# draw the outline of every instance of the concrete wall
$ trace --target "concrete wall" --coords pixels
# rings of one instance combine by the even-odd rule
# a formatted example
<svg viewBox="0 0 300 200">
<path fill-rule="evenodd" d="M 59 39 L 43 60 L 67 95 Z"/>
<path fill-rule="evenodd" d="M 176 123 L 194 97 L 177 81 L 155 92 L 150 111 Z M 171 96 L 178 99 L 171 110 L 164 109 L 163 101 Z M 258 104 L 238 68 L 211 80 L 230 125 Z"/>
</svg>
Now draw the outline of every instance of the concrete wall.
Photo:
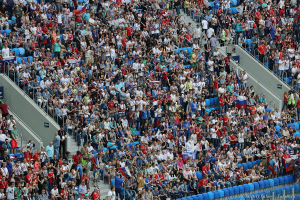
<svg viewBox="0 0 300 200">
<path fill-rule="evenodd" d="M 36 148 L 39 149 L 43 146 L 43 143 L 41 138 L 29 127 L 24 123 L 22 119 L 20 119 L 11 109 L 9 110 L 10 114 L 14 116 L 14 120 L 16 121 L 17 125 L 17 129 L 19 130 L 20 136 L 19 140 L 18 141 L 19 145 L 21 148 L 27 144 L 29 140 L 34 141 L 35 145 Z M 20 141 L 22 140 L 23 142 Z"/>
<path fill-rule="evenodd" d="M 272 91 L 269 87 L 269 85 L 265 85 L 262 77 L 262 79 L 258 79 L 257 75 L 252 74 L 249 69 L 244 66 L 247 64 L 242 64 L 241 66 L 241 60 L 244 58 L 240 58 L 240 64 L 237 64 L 235 61 L 231 60 L 230 65 L 235 67 L 236 70 L 238 67 L 239 72 L 245 70 L 246 70 L 247 73 L 249 78 L 247 84 L 248 82 L 248 86 L 254 86 L 255 92 L 257 94 L 264 94 L 266 97 L 267 101 L 270 106 L 271 109 L 274 110 L 274 105 L 275 103 L 275 108 L 281 108 L 282 106 L 282 98 Z M 226 47 L 223 47 L 219 49 L 219 51 L 220 53 L 225 56 L 226 54 Z M 250 63 L 249 66 L 252 66 Z"/>
<path fill-rule="evenodd" d="M 49 142 L 53 140 L 55 131 L 59 130 L 59 125 L 39 107 L 35 104 L 31 98 L 24 93 L 24 91 L 19 88 L 14 82 L 9 79 L 6 75 L 0 74 L 0 85 L 4 87 L 4 102 L 9 105 L 11 109 L 25 123 L 41 138 L 44 145 L 47 146 Z M 44 127 L 44 123 L 49 123 L 49 128 Z M 33 137 L 29 135 L 28 138 Z M 25 138 L 27 136 L 23 135 Z"/>
<path fill-rule="evenodd" d="M 250 73 L 258 79 L 262 84 L 267 86 L 271 91 L 282 99 L 285 91 L 290 90 L 290 86 L 285 83 L 275 76 L 274 73 L 262 65 L 254 58 L 245 51 L 239 46 L 235 44 L 236 54 L 240 56 L 240 64 L 246 71 Z M 282 89 L 278 89 L 277 86 L 278 84 L 282 85 Z"/>
</svg>

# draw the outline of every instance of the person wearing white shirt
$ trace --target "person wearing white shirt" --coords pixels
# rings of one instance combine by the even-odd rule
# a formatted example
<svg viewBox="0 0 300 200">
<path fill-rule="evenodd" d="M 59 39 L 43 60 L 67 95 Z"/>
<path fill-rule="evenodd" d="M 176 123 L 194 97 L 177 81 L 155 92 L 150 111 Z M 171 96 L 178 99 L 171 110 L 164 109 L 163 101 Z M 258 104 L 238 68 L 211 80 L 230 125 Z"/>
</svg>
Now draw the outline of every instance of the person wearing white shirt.
<svg viewBox="0 0 300 200">
<path fill-rule="evenodd" d="M 278 67 L 279 71 L 278 73 L 279 77 L 281 77 L 283 72 L 285 69 L 285 64 L 283 60 L 282 61 L 282 57 L 280 57 L 279 62 L 279 69 Z"/>
<path fill-rule="evenodd" d="M 204 18 L 202 21 L 202 30 L 206 35 L 208 27 L 208 23 Z"/>
<path fill-rule="evenodd" d="M 9 53 L 10 51 L 8 47 L 7 46 L 7 42 L 6 44 L 5 42 L 4 47 L 2 50 L 2 56 L 3 58 L 8 57 L 9 57 Z"/>
<path fill-rule="evenodd" d="M 107 196 L 107 200 L 116 200 L 116 198 L 115 187 L 112 186 L 110 191 L 109 191 Z"/>
<path fill-rule="evenodd" d="M 213 36 L 214 32 L 214 30 L 211 26 L 207 31 L 207 38 L 209 39 Z"/>
</svg>

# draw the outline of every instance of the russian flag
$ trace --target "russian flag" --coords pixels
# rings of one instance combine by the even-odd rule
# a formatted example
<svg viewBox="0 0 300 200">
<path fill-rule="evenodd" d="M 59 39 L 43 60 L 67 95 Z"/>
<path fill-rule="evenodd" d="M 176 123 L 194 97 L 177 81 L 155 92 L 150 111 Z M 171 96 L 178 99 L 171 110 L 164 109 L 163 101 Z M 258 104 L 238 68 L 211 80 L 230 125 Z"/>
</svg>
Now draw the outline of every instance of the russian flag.
<svg viewBox="0 0 300 200">
<path fill-rule="evenodd" d="M 76 15 L 79 15 L 84 13 L 86 11 L 88 4 L 88 0 L 80 10 L 75 10 L 72 12 Z"/>
<path fill-rule="evenodd" d="M 98 162 L 97 155 L 95 155 L 92 159 L 92 163 L 94 164 L 94 168 L 96 169 L 100 166 L 98 166 Z"/>
<path fill-rule="evenodd" d="M 245 96 L 238 96 L 236 102 L 236 107 L 239 109 L 246 109 L 247 105 L 247 100 Z"/>
<path fill-rule="evenodd" d="M 122 176 L 126 177 L 130 177 L 130 173 L 127 167 L 121 167 L 119 168 L 118 168 L 120 172 L 122 175 Z"/>
</svg>

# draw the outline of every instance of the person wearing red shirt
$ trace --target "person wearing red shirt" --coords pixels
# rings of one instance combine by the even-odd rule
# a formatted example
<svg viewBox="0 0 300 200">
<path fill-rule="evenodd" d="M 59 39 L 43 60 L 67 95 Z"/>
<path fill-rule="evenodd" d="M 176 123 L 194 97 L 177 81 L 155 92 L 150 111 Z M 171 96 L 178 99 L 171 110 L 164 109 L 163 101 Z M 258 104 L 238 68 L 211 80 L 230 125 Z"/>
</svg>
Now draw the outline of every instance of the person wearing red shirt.
<svg viewBox="0 0 300 200">
<path fill-rule="evenodd" d="M 202 172 L 204 175 L 208 175 L 211 174 L 210 167 L 209 168 L 209 163 L 207 160 L 205 164 L 202 168 Z"/>
<path fill-rule="evenodd" d="M 132 36 L 133 28 L 130 26 L 126 27 L 125 30 L 126 30 L 128 39 L 131 40 Z"/>
<path fill-rule="evenodd" d="M 92 200 L 100 200 L 100 198 L 99 189 L 97 188 L 96 187 L 92 193 Z"/>
<path fill-rule="evenodd" d="M 233 132 L 230 136 L 230 142 L 232 147 L 234 147 L 236 144 L 238 140 L 236 135 L 237 134 Z M 249 146 L 248 147 L 249 149 Z"/>
<path fill-rule="evenodd" d="M 73 155 L 72 160 L 73 158 L 73 163 L 77 166 L 80 159 L 81 159 L 81 155 L 80 151 L 77 151 L 76 154 Z"/>
<path fill-rule="evenodd" d="M 8 181 L 7 181 L 5 176 L 3 176 L 0 182 L 0 189 L 6 189 L 8 185 Z"/>
<path fill-rule="evenodd" d="M 208 177 L 206 174 L 205 178 L 201 179 L 198 185 L 199 189 L 199 191 L 204 193 L 209 192 L 209 189 L 211 185 L 209 184 L 208 183 Z"/>
<path fill-rule="evenodd" d="M 225 98 L 224 100 L 224 95 L 222 94 L 219 99 L 220 112 L 221 111 L 226 108 L 224 106 Z"/>
<path fill-rule="evenodd" d="M 86 174 L 86 172 L 84 172 L 82 177 L 81 178 L 82 183 L 83 182 L 83 180 L 88 187 L 89 178 Z"/>
<path fill-rule="evenodd" d="M 267 49 L 264 42 L 262 42 L 262 43 L 258 48 L 259 55 L 259 59 L 262 63 L 263 61 L 263 59 L 266 53 L 267 53 Z"/>
<path fill-rule="evenodd" d="M 69 193 L 68 186 L 69 185 L 65 184 L 63 189 L 61 191 L 61 198 L 65 200 L 67 200 L 69 196 Z"/>
<path fill-rule="evenodd" d="M 25 160 L 28 162 L 32 159 L 32 153 L 30 149 L 31 148 L 27 148 L 27 151 L 23 151 Z"/>
<path fill-rule="evenodd" d="M 8 109 L 11 108 L 9 106 L 1 101 L 0 102 L 0 108 L 2 111 L 2 117 L 5 117 L 6 119 L 6 117 L 9 113 Z"/>
<path fill-rule="evenodd" d="M 255 13 L 255 21 L 258 22 L 259 21 L 261 17 L 260 9 L 259 7 Z"/>
<path fill-rule="evenodd" d="M 282 156 L 283 161 L 282 159 L 283 165 L 284 166 L 285 166 L 286 160 L 286 159 L 290 158 L 290 154 L 289 156 L 288 151 L 285 151 L 285 152 Z M 288 162 L 287 161 L 287 163 L 288 163 Z"/>
<path fill-rule="evenodd" d="M 32 170 L 30 169 L 28 169 L 28 173 L 25 178 L 26 183 L 28 183 L 31 187 L 33 183 L 33 181 Z"/>
<path fill-rule="evenodd" d="M 193 43 L 192 36 L 189 31 L 185 36 L 186 40 L 186 43 L 189 45 L 187 46 L 192 46 Z"/>
</svg>

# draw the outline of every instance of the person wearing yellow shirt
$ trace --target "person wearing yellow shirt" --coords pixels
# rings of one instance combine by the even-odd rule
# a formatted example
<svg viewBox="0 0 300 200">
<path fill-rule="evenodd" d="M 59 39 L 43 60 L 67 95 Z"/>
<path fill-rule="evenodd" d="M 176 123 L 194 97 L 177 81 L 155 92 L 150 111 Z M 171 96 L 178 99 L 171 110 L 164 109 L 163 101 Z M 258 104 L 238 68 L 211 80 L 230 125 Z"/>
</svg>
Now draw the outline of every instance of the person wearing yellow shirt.
<svg viewBox="0 0 300 200">
<path fill-rule="evenodd" d="M 191 79 L 192 78 L 188 78 L 188 79 L 185 84 L 186 86 L 186 90 L 189 91 L 193 89 L 193 83 Z"/>
</svg>

